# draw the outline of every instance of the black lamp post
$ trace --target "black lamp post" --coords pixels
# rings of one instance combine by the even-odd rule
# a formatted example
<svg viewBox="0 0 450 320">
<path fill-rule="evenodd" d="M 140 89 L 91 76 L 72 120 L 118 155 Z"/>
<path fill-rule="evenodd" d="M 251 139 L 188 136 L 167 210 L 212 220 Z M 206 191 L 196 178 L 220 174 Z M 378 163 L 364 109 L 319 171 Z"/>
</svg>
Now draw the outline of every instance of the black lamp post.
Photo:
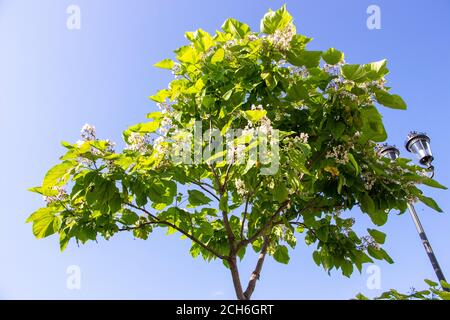
<svg viewBox="0 0 450 320">
<path fill-rule="evenodd" d="M 431 172 L 431 178 L 434 174 L 434 168 L 431 164 L 434 159 L 431 151 L 430 142 L 430 138 L 424 133 L 411 132 L 408 136 L 405 146 L 408 151 L 414 153 L 417 157 L 422 165 L 425 165 Z M 424 247 L 437 277 L 439 281 L 447 281 L 444 275 L 421 223 L 418 215 L 412 203 L 413 202 L 408 202 L 408 208 L 414 223 L 421 239 Z M 378 147 L 376 151 L 379 156 L 388 158 L 393 161 L 399 157 L 400 151 L 394 146 L 385 144 Z M 442 288 L 446 291 L 450 291 L 448 288 Z"/>
</svg>

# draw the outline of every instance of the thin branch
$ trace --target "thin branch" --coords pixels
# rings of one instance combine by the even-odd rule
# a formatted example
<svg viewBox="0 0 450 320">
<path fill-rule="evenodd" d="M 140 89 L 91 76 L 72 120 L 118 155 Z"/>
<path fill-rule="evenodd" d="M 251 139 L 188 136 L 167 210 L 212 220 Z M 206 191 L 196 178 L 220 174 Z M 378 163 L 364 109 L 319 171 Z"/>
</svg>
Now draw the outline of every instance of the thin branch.
<svg viewBox="0 0 450 320">
<path fill-rule="evenodd" d="M 288 201 L 285 201 L 261 228 L 251 237 L 247 239 L 243 240 L 238 244 L 238 248 L 239 248 L 248 244 L 252 243 L 264 233 L 273 223 L 275 219 L 279 214 L 281 212 L 289 205 L 290 201 L 291 200 L 286 200 Z"/>
<path fill-rule="evenodd" d="M 230 170 L 232 166 L 232 163 L 230 163 L 227 168 L 224 181 L 223 185 L 223 189 L 226 189 L 228 183 Z"/>
<path fill-rule="evenodd" d="M 224 190 L 220 182 L 220 180 L 214 168 L 211 164 L 207 163 L 209 164 L 207 164 L 211 171 L 216 182 L 217 186 L 218 186 L 220 195 L 222 195 L 224 192 Z"/>
<path fill-rule="evenodd" d="M 245 237 L 243 235 L 244 229 L 244 227 L 248 211 L 249 199 L 250 196 L 248 195 L 246 199 L 245 207 L 242 221 L 240 233 L 240 238 L 241 240 Z"/>
<path fill-rule="evenodd" d="M 218 201 L 220 201 L 220 198 L 215 194 L 211 191 L 203 186 L 202 184 L 194 182 L 191 183 L 193 183 L 200 187 L 200 188 L 208 193 L 212 196 Z"/>
<path fill-rule="evenodd" d="M 170 222 L 165 220 L 161 220 L 157 217 L 144 208 L 139 207 L 131 203 L 127 203 L 127 205 L 131 207 L 141 211 L 145 213 L 154 220 L 152 223 L 157 224 L 163 224 L 169 226 L 178 231 L 206 250 L 213 254 L 220 259 L 229 260 L 229 257 L 225 256 L 222 255 L 202 242 L 194 236 L 188 232 L 185 231 L 174 224 Z"/>
</svg>

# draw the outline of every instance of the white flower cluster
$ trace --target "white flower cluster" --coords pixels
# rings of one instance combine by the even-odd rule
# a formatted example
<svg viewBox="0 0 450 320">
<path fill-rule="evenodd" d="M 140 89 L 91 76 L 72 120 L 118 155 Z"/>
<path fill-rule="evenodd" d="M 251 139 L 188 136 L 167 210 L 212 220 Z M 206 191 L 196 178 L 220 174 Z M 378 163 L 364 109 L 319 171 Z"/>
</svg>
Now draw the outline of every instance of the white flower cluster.
<svg viewBox="0 0 450 320">
<path fill-rule="evenodd" d="M 164 117 L 161 121 L 160 123 L 159 132 L 162 136 L 167 136 L 167 135 L 169 131 L 173 126 L 173 124 L 172 119 L 168 117 Z"/>
<path fill-rule="evenodd" d="M 279 51 L 286 51 L 290 49 L 290 43 L 293 37 L 296 33 L 295 26 L 294 28 L 293 24 L 289 24 L 287 27 L 282 30 L 276 30 L 274 34 L 270 35 L 267 37 Z"/>
<path fill-rule="evenodd" d="M 364 188 L 369 191 L 371 190 L 376 182 L 376 178 L 372 173 L 368 172 L 364 172 L 362 176 L 364 183 Z"/>
<path fill-rule="evenodd" d="M 343 98 L 345 98 L 345 97 L 350 99 L 351 101 L 356 102 L 358 101 L 358 96 L 350 92 L 346 91 L 342 91 L 338 94 Z"/>
<path fill-rule="evenodd" d="M 326 153 L 326 158 L 333 158 L 337 164 L 346 164 L 349 162 L 349 158 L 348 151 L 343 145 L 338 145 L 340 146 L 332 147 L 334 148 Z"/>
<path fill-rule="evenodd" d="M 92 141 L 96 139 L 96 130 L 94 126 L 87 124 L 86 124 L 82 127 L 81 132 L 81 137 L 83 141 Z"/>
<path fill-rule="evenodd" d="M 247 192 L 244 181 L 240 179 L 236 179 L 235 181 L 235 185 L 237 193 L 241 196 L 245 196 Z"/>
<path fill-rule="evenodd" d="M 259 39 L 259 38 L 256 34 L 252 33 L 253 34 L 249 34 L 247 37 L 248 40 L 250 41 L 254 41 Z"/>
<path fill-rule="evenodd" d="M 57 193 L 57 194 L 53 196 L 44 196 L 44 199 L 47 205 L 50 205 L 55 202 L 63 201 L 67 196 L 68 195 L 64 187 L 58 186 L 52 187 L 52 189 L 58 192 Z"/>
<path fill-rule="evenodd" d="M 287 144 L 287 148 L 293 148 L 298 143 L 307 144 L 309 139 L 309 135 L 306 133 L 301 132 L 300 135 L 293 137 L 294 138 L 290 137 L 286 138 Z"/>
<path fill-rule="evenodd" d="M 166 144 L 164 143 L 165 141 L 165 139 L 162 135 L 154 140 L 153 145 L 154 150 L 159 154 L 164 155 L 168 153 L 168 149 Z"/>
<path fill-rule="evenodd" d="M 116 146 L 116 143 L 108 139 L 106 141 L 105 139 L 106 145 L 106 152 L 109 153 L 114 153 L 115 151 L 114 147 Z"/>
<path fill-rule="evenodd" d="M 308 78 L 310 74 L 306 67 L 304 66 L 299 67 L 289 66 L 288 68 L 291 76 L 299 76 L 302 78 Z"/>
<path fill-rule="evenodd" d="M 303 133 L 303 131 L 298 138 L 301 143 L 306 144 L 308 143 L 309 135 L 307 133 Z"/>
<path fill-rule="evenodd" d="M 129 137 L 128 140 L 128 144 L 125 149 L 127 150 L 136 151 L 141 153 L 145 153 L 148 149 L 149 143 L 149 139 L 148 135 L 144 135 L 134 132 L 132 132 Z"/>
<path fill-rule="evenodd" d="M 374 248 L 376 250 L 380 250 L 380 244 L 379 244 L 370 236 L 364 236 L 361 238 L 362 242 L 357 248 L 359 250 L 365 250 L 369 248 L 370 247 Z"/>
<path fill-rule="evenodd" d="M 174 75 L 178 75 L 181 71 L 181 65 L 178 63 L 174 63 L 174 65 L 172 69 L 172 74 Z"/>
<path fill-rule="evenodd" d="M 341 64 L 333 65 L 328 64 L 324 64 L 323 69 L 323 70 L 331 75 L 337 75 L 337 76 L 341 75 Z"/>
<path fill-rule="evenodd" d="M 227 49 L 238 44 L 238 43 L 237 39 L 233 39 L 226 41 L 223 46 L 224 49 Z"/>
<path fill-rule="evenodd" d="M 157 103 L 157 106 L 159 109 L 163 114 L 168 113 L 170 113 L 172 110 L 172 106 L 171 104 L 166 102 L 161 102 L 163 103 Z"/>
</svg>

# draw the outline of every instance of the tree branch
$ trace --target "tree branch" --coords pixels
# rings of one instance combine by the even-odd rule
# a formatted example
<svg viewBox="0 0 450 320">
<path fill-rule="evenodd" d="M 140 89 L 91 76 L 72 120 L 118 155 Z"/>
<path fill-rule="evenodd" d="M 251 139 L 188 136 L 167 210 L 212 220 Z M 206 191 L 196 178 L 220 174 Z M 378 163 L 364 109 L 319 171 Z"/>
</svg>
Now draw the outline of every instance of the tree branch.
<svg viewBox="0 0 450 320">
<path fill-rule="evenodd" d="M 249 197 L 250 196 L 247 196 L 243 217 L 241 226 L 240 237 L 241 241 L 244 237 L 243 234 L 244 231 L 244 227 L 248 211 Z"/>
<path fill-rule="evenodd" d="M 262 269 L 265 258 L 270 240 L 269 236 L 264 236 L 263 244 L 255 269 L 252 273 L 246 290 L 245 289 L 244 295 L 247 300 L 249 300 L 255 289 L 257 280 L 259 280 L 261 271 Z"/>
<path fill-rule="evenodd" d="M 185 231 L 169 221 L 161 220 L 157 217 L 144 208 L 139 207 L 131 203 L 127 203 L 127 205 L 131 207 L 141 211 L 145 213 L 149 216 L 155 220 L 147 224 L 161 224 L 169 226 L 178 231 L 190 239 L 194 242 L 217 257 L 224 260 L 229 260 L 229 256 L 224 256 L 219 253 L 202 242 L 194 236 L 188 232 Z M 144 225 L 143 223 L 141 226 Z"/>
<path fill-rule="evenodd" d="M 210 190 L 204 187 L 204 184 L 196 181 L 193 181 L 191 182 L 198 186 L 203 190 L 210 194 L 212 196 L 218 201 L 220 201 L 220 198 Z"/>
<path fill-rule="evenodd" d="M 242 285 L 240 279 L 239 271 L 237 266 L 237 262 L 236 255 L 234 255 L 234 256 L 230 258 L 229 263 L 233 283 L 235 290 L 236 295 L 239 300 L 246 300 L 246 298 L 243 292 Z"/>
<path fill-rule="evenodd" d="M 251 237 L 247 239 L 240 241 L 238 245 L 238 249 L 241 247 L 246 245 L 252 243 L 258 238 L 271 226 L 275 219 L 281 211 L 282 211 L 289 205 L 290 201 L 291 200 L 286 200 L 288 201 L 285 201 L 261 228 Z"/>
</svg>

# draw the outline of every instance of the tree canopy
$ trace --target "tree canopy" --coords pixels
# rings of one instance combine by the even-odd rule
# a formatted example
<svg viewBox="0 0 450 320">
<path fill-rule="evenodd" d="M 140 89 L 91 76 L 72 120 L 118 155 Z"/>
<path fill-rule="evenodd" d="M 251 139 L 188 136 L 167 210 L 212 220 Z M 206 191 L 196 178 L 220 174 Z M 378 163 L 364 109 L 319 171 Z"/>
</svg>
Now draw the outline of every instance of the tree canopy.
<svg viewBox="0 0 450 320">
<path fill-rule="evenodd" d="M 185 34 L 188 44 L 175 50 L 176 60 L 164 59 L 154 66 L 172 71 L 174 78 L 168 86 L 150 97 L 161 109 L 147 115 L 148 120 L 130 127 L 122 133 L 126 147 L 119 152 L 111 141 L 99 139 L 93 126 L 86 125 L 82 131 L 82 139 L 75 143 L 62 142 L 66 150 L 59 163 L 47 172 L 41 185 L 30 190 L 45 196 L 46 204 L 28 218 L 37 239 L 57 234 L 63 251 L 71 239 L 83 244 L 101 237 L 108 239 L 119 232 L 130 231 L 134 237 L 147 240 L 157 228 L 166 228 L 168 234 L 177 232 L 192 242 L 190 255 L 208 260 L 221 259 L 230 270 L 238 299 L 250 299 L 267 254 L 280 263 L 288 263 L 291 250 L 297 245 L 297 238 L 314 247 L 313 261 L 327 271 L 338 268 L 346 276 L 375 259 L 392 263 L 392 259 L 382 247 L 386 235 L 375 228 L 384 225 L 392 212 L 405 212 L 408 201 L 421 201 L 437 211 L 442 211 L 434 200 L 424 195 L 417 184 L 445 188 L 422 173 L 423 169 L 402 158 L 392 161 L 377 156 L 375 145 L 388 139 L 378 107 L 406 109 L 406 103 L 386 86 L 387 64 L 385 60 L 362 64 L 349 64 L 344 61 L 344 53 L 333 48 L 323 51 L 308 50 L 309 37 L 297 33 L 293 18 L 284 6 L 276 11 L 270 11 L 261 19 L 260 31 L 252 31 L 248 25 L 233 19 L 226 20 L 219 31 L 211 34 L 201 29 Z M 237 262 L 249 248 L 260 254 L 247 289 L 242 289 Z M 369 216 L 373 224 L 368 226 L 367 234 L 359 235 L 352 228 L 359 214 Z M 361 209 L 352 217 L 342 213 L 356 207 Z"/>
</svg>

